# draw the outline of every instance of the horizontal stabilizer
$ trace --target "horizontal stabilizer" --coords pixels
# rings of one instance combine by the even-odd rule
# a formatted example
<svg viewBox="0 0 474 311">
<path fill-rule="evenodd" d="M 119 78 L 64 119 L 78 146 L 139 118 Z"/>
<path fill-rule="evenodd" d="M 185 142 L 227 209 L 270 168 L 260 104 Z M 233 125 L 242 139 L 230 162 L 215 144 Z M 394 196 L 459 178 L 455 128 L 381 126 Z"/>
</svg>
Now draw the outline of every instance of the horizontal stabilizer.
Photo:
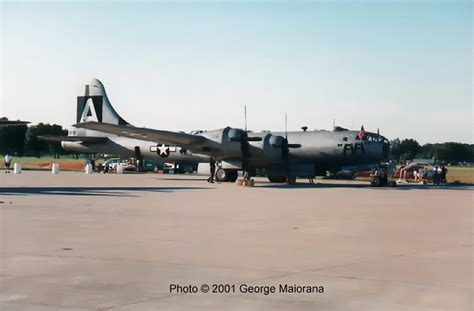
<svg viewBox="0 0 474 311">
<path fill-rule="evenodd" d="M 107 137 L 89 136 L 62 136 L 46 135 L 44 136 L 38 136 L 38 139 L 49 142 L 59 142 L 63 141 L 78 142 L 103 142 L 107 140 L 108 139 Z"/>
</svg>

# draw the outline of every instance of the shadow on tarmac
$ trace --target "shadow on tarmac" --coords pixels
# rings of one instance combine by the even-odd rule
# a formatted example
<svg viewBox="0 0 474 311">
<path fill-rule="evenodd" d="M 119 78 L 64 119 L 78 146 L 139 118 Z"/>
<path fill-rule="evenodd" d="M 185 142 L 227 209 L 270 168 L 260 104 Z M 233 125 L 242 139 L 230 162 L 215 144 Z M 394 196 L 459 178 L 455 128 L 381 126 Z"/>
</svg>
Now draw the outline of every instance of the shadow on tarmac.
<svg viewBox="0 0 474 311">
<path fill-rule="evenodd" d="M 203 178 L 154 178 L 157 180 L 176 181 L 194 181 L 198 182 L 207 181 L 207 177 Z"/>
<path fill-rule="evenodd" d="M 130 193 L 143 192 L 170 192 L 182 190 L 196 190 L 213 189 L 208 187 L 0 187 L 0 195 L 59 195 L 82 196 L 99 196 L 122 197 L 134 197 L 138 196 Z"/>
<path fill-rule="evenodd" d="M 285 189 L 306 189 L 310 188 L 317 189 L 325 189 L 329 188 L 340 189 L 348 188 L 353 189 L 362 189 L 385 190 L 464 190 L 470 191 L 474 190 L 474 186 L 470 185 L 452 185 L 436 186 L 430 185 L 410 184 L 406 184 L 398 185 L 395 187 L 372 187 L 369 183 L 365 184 L 335 184 L 317 183 L 313 184 L 305 183 L 298 183 L 290 185 L 286 184 L 272 184 L 256 183 L 255 187 L 262 188 Z"/>
</svg>

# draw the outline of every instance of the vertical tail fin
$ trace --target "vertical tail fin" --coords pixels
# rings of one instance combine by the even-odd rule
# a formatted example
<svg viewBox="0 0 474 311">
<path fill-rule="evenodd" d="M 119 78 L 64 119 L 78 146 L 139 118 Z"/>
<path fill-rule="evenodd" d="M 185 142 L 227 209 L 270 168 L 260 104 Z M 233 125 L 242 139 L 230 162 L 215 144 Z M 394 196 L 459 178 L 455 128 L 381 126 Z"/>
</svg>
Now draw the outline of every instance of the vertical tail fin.
<svg viewBox="0 0 474 311">
<path fill-rule="evenodd" d="M 76 123 L 80 123 L 90 121 L 124 125 L 131 125 L 121 117 L 113 108 L 108 98 L 103 84 L 97 79 L 93 78 L 82 88 L 80 93 L 77 98 L 77 106 Z"/>
</svg>

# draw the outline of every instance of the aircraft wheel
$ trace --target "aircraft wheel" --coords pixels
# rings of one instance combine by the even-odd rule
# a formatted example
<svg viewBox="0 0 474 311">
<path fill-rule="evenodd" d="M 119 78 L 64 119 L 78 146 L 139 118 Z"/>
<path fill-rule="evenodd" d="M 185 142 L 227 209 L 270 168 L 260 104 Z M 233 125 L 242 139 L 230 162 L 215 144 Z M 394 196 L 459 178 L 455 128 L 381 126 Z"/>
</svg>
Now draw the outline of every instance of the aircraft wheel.
<svg viewBox="0 0 474 311">
<path fill-rule="evenodd" d="M 282 176 L 268 176 L 269 181 L 273 183 L 282 183 L 286 181 L 286 177 Z"/>
<path fill-rule="evenodd" d="M 381 186 L 381 179 L 378 177 L 373 177 L 371 181 L 371 186 L 372 186 L 376 187 Z"/>
<path fill-rule="evenodd" d="M 233 170 L 218 168 L 215 174 L 216 181 L 221 182 L 234 182 L 237 180 L 238 176 L 238 172 L 237 170 Z"/>
<path fill-rule="evenodd" d="M 235 182 L 237 180 L 238 176 L 238 171 L 236 170 L 228 170 L 226 171 L 227 177 L 227 181 L 230 182 Z"/>
<path fill-rule="evenodd" d="M 224 170 L 226 169 L 218 168 L 215 174 L 215 177 L 218 182 L 224 182 L 228 181 L 228 171 Z"/>
<path fill-rule="evenodd" d="M 288 184 L 295 184 L 296 182 L 296 177 L 287 177 L 287 180 Z"/>
</svg>

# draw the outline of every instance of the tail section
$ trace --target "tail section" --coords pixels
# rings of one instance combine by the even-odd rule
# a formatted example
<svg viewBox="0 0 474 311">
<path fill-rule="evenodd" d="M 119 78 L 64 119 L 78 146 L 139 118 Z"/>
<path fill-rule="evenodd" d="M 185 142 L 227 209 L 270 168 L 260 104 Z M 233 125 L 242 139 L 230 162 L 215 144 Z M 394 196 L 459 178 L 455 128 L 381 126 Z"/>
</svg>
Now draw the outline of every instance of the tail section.
<svg viewBox="0 0 474 311">
<path fill-rule="evenodd" d="M 120 125 L 131 125 L 121 117 L 113 108 L 108 98 L 103 84 L 97 79 L 93 78 L 89 82 L 85 84 L 77 98 L 77 106 L 76 123 L 81 123 L 91 121 Z"/>
</svg>

